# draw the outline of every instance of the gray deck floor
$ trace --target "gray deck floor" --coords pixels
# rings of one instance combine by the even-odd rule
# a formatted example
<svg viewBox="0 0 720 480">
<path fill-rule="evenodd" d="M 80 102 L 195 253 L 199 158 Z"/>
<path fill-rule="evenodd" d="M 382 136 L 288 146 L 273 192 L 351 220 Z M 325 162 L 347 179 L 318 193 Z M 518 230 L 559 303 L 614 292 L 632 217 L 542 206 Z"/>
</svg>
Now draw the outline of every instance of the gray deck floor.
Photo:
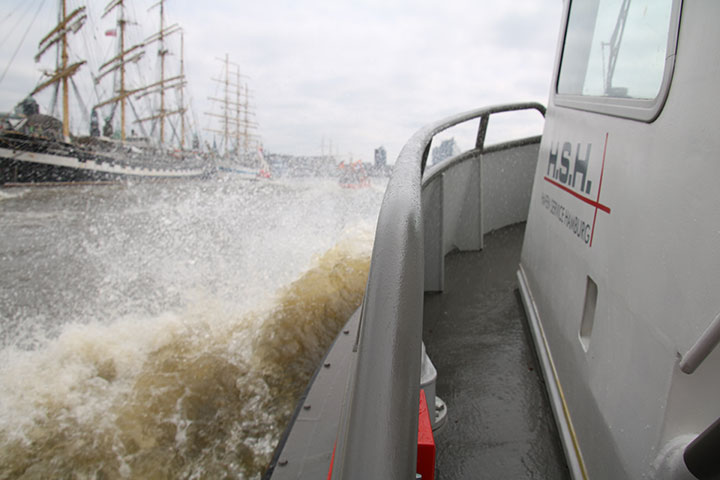
<svg viewBox="0 0 720 480">
<path fill-rule="evenodd" d="M 481 252 L 456 252 L 446 256 L 445 290 L 442 294 L 426 294 L 423 336 L 429 356 L 438 370 L 437 393 L 448 405 L 448 421 L 435 435 L 437 447 L 437 478 L 444 480 L 455 479 L 565 479 L 569 475 L 528 329 L 517 287 L 516 273 L 525 224 L 504 228 L 485 236 L 485 249 Z"/>
</svg>

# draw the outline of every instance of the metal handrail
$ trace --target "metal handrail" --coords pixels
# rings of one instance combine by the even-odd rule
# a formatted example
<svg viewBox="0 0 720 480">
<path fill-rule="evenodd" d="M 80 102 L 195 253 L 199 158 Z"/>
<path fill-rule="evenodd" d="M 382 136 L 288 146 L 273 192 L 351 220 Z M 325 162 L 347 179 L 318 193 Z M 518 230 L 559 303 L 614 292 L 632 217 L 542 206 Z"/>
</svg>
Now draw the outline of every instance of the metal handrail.
<svg viewBox="0 0 720 480">
<path fill-rule="evenodd" d="M 690 349 L 682 358 L 679 365 L 681 370 L 687 374 L 692 374 L 707 357 L 720 343 L 720 314 L 718 314 L 700 337 Z"/>
<path fill-rule="evenodd" d="M 469 111 L 455 116 L 449 117 L 425 128 L 433 130 L 427 141 L 427 146 L 423 152 L 422 165 L 422 170 L 424 172 L 429 152 L 430 143 L 435 135 L 454 126 L 476 118 L 480 118 L 479 128 L 476 137 L 475 150 L 479 153 L 483 153 L 485 149 L 485 141 L 489 123 L 489 119 L 492 114 L 514 111 L 529 110 L 537 110 L 544 116 L 546 112 L 545 107 L 541 104 L 534 102 L 529 102 L 525 103 L 508 104 L 486 107 L 479 109 Z M 422 129 L 413 136 L 411 140 L 420 135 L 426 129 Z M 402 157 L 404 149 L 400 156 Z"/>
<path fill-rule="evenodd" d="M 435 135 L 453 126 L 477 118 L 481 119 L 476 141 L 476 149 L 483 151 L 489 116 L 496 113 L 532 109 L 545 113 L 545 108 L 537 103 L 522 103 L 481 108 L 450 117 L 425 127 L 412 136 L 400 153 L 384 197 L 379 215 L 368 282 L 363 302 L 356 346 L 358 355 L 356 367 L 348 384 L 347 407 L 340 424 L 332 470 L 332 479 L 415 479 L 419 396 L 424 275 L 423 222 L 421 203 L 421 181 L 432 139 Z"/>
<path fill-rule="evenodd" d="M 446 171 L 466 161 L 470 161 L 477 159 L 478 155 L 486 154 L 527 145 L 540 143 L 542 135 L 537 135 L 491 145 L 492 146 L 483 146 L 481 150 L 475 148 L 461 153 L 458 155 L 447 159 L 425 170 L 423 178 L 423 188 Z"/>
</svg>

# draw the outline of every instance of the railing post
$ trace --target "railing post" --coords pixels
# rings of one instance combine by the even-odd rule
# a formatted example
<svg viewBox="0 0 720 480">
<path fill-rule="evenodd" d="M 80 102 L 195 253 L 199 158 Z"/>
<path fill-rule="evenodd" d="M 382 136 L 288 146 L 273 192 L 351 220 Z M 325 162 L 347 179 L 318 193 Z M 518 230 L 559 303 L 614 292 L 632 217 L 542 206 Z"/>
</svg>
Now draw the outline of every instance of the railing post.
<svg viewBox="0 0 720 480">
<path fill-rule="evenodd" d="M 421 164 L 421 174 L 424 173 L 426 167 L 427 161 L 429 154 L 430 148 L 432 143 L 432 139 L 431 139 L 424 150 L 422 157 Z"/>
<path fill-rule="evenodd" d="M 489 122 L 489 114 L 485 114 L 481 116 L 477 135 L 476 140 L 476 146 L 475 144 L 476 149 L 482 152 L 484 145 L 485 138 Z"/>
<path fill-rule="evenodd" d="M 438 179 L 423 190 L 423 194 L 421 199 L 423 212 L 424 244 L 425 265 L 424 270 L 424 291 L 441 292 L 444 288 L 444 237 L 445 233 L 444 224 L 444 175 L 440 175 Z"/>
</svg>

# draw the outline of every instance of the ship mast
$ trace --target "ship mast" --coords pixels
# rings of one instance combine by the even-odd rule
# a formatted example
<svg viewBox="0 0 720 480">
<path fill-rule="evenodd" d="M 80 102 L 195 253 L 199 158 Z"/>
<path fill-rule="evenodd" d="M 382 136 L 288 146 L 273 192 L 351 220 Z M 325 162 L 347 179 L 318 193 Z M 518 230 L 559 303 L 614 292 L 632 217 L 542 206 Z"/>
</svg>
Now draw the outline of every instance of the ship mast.
<svg viewBox="0 0 720 480">
<path fill-rule="evenodd" d="M 249 128 L 251 128 L 251 124 L 249 118 L 250 113 L 249 108 L 249 89 L 247 84 L 245 84 L 245 93 L 244 116 L 243 127 L 244 129 L 243 133 L 244 143 L 244 152 L 246 156 L 249 151 L 249 141 L 250 139 Z M 238 116 L 238 123 L 240 120 Z"/>
<path fill-rule="evenodd" d="M 96 84 L 108 74 L 119 70 L 119 87 L 117 91 L 117 95 L 94 106 L 95 110 L 106 105 L 120 103 L 121 117 L 121 140 L 124 141 L 126 137 L 126 101 L 128 97 L 143 89 L 126 90 L 126 64 L 130 62 L 138 62 L 144 55 L 144 44 L 138 44 L 126 49 L 125 46 L 125 33 L 126 25 L 124 0 L 112 0 L 106 7 L 102 16 L 103 18 L 118 7 L 119 53 L 100 67 L 98 76 L 95 79 Z"/>
<path fill-rule="evenodd" d="M 138 96 L 138 98 L 153 93 L 160 93 L 160 109 L 158 113 L 149 117 L 137 120 L 137 122 L 152 120 L 159 120 L 160 124 L 160 135 L 159 140 L 161 147 L 165 142 L 165 118 L 174 115 L 179 114 L 181 118 L 182 128 L 180 143 L 182 149 L 184 146 L 184 115 L 186 111 L 184 104 L 183 91 L 185 84 L 183 52 L 184 44 L 183 33 L 181 27 L 175 24 L 165 27 L 164 0 L 160 0 L 157 4 L 153 5 L 151 9 L 160 6 L 160 29 L 157 33 L 146 39 L 145 44 L 148 45 L 157 42 L 159 43 L 158 54 L 160 58 L 160 80 L 152 85 L 147 87 L 145 92 Z M 181 36 L 181 49 L 180 74 L 166 79 L 166 67 L 165 56 L 170 52 L 166 47 L 166 39 L 173 34 L 180 32 Z M 165 91 L 172 89 L 180 89 L 180 104 L 176 110 L 167 110 L 166 104 Z M 150 90 L 150 87 L 159 87 L 154 90 Z"/>
<path fill-rule="evenodd" d="M 54 72 L 50 74 L 50 78 L 39 85 L 31 92 L 31 96 L 43 90 L 49 86 L 60 82 L 62 87 L 63 129 L 63 135 L 67 142 L 70 136 L 69 123 L 69 96 L 68 81 L 86 61 L 82 61 L 69 65 L 69 60 L 67 36 L 69 32 L 76 33 L 83 25 L 87 17 L 84 6 L 76 9 L 68 15 L 67 10 L 66 0 L 60 0 L 60 18 L 58 23 L 39 43 L 38 47 L 39 51 L 35 58 L 36 63 L 50 47 L 57 44 L 60 51 L 60 63 Z"/>
<path fill-rule="evenodd" d="M 244 86 L 241 82 L 242 75 L 240 73 L 239 65 L 229 61 L 229 57 L 227 53 L 224 59 L 217 59 L 224 63 L 224 78 L 212 78 L 212 80 L 221 84 L 223 88 L 223 98 L 208 97 L 209 100 L 220 103 L 221 113 L 205 112 L 208 116 L 219 118 L 222 126 L 222 130 L 208 128 L 204 130 L 222 135 L 224 147 L 224 156 L 228 156 L 231 149 L 231 140 L 234 140 L 236 157 L 240 156 L 241 148 L 243 153 L 246 157 L 249 152 L 249 146 L 252 135 L 249 130 L 258 126 L 248 118 L 254 114 L 250 111 L 249 100 L 249 91 L 246 83 Z M 231 81 L 231 67 L 234 67 L 234 77 Z M 235 99 L 231 101 L 231 95 L 234 95 Z M 230 133 L 233 126 L 234 133 Z"/>
<path fill-rule="evenodd" d="M 120 29 L 120 53 L 115 57 L 107 62 L 100 68 L 101 72 L 96 81 L 113 71 L 120 70 L 120 85 L 116 96 L 98 104 L 95 108 L 118 102 L 121 102 L 121 141 L 126 139 L 126 122 L 125 107 L 126 99 L 134 95 L 139 99 L 147 95 L 160 93 L 160 112 L 145 118 L 137 119 L 135 123 L 153 120 L 160 120 L 160 134 L 159 141 L 162 146 L 165 140 L 165 117 L 176 114 L 184 115 L 185 109 L 183 103 L 176 111 L 167 111 L 165 104 L 165 91 L 174 88 L 183 88 L 185 79 L 181 60 L 181 74 L 166 79 L 165 70 L 165 56 L 168 52 L 165 44 L 168 37 L 174 33 L 181 32 L 181 28 L 176 24 L 166 27 L 164 17 L 164 0 L 150 8 L 160 5 L 160 30 L 141 43 L 125 50 L 125 27 L 127 23 L 124 17 L 124 0 L 114 0 L 106 7 L 104 16 L 117 7 L 120 8 L 118 25 Z M 125 84 L 125 65 L 130 62 L 137 62 L 145 54 L 144 49 L 155 42 L 159 43 L 158 53 L 161 65 L 160 80 L 144 87 L 127 90 Z"/>
<path fill-rule="evenodd" d="M 242 103 L 241 102 L 241 95 L 240 76 L 239 67 L 236 71 L 236 101 L 235 105 L 236 109 L 236 128 L 235 141 L 236 155 L 240 149 L 240 124 L 239 119 L 240 119 Z"/>
<path fill-rule="evenodd" d="M 160 0 L 159 4 L 160 8 L 160 17 L 159 44 L 160 44 L 158 54 L 160 57 L 161 69 L 160 92 L 160 97 L 161 101 L 159 122 L 160 120 L 160 144 L 163 145 L 164 143 L 165 109 L 165 55 L 167 54 L 167 50 L 165 47 L 164 24 L 164 0 Z"/>
<path fill-rule="evenodd" d="M 184 92 L 184 84 L 181 84 L 180 89 L 180 107 L 181 111 L 180 113 L 181 129 L 180 144 L 181 150 L 184 150 L 185 136 L 185 115 Z M 180 75 L 183 79 L 185 78 L 184 67 L 184 34 L 181 30 L 180 35 L 181 39 L 180 60 Z"/>
<path fill-rule="evenodd" d="M 224 99 L 225 103 L 224 113 L 224 138 L 226 155 L 227 155 L 229 144 L 229 115 L 228 117 L 229 108 L 228 110 L 229 104 L 229 61 L 228 54 L 226 54 L 225 59 L 225 95 Z"/>
<path fill-rule="evenodd" d="M 203 112 L 209 116 L 219 118 L 222 125 L 222 130 L 207 128 L 204 130 L 214 133 L 221 134 L 224 147 L 224 155 L 227 156 L 229 149 L 229 126 L 230 122 L 229 113 L 231 103 L 229 99 L 230 88 L 229 73 L 231 64 L 239 69 L 239 66 L 229 61 L 229 56 L 227 53 L 224 59 L 216 59 L 224 63 L 224 78 L 211 78 L 212 81 L 220 83 L 223 87 L 223 98 L 212 97 L 208 97 L 209 100 L 220 103 L 221 114 L 210 112 Z"/>
<path fill-rule="evenodd" d="M 62 95 L 63 117 L 63 137 L 68 140 L 69 137 L 69 109 L 68 86 L 68 79 L 66 75 L 62 79 Z M 63 70 L 67 68 L 68 61 L 67 42 L 67 34 L 62 35 L 62 51 L 61 58 Z M 66 0 L 62 0 L 62 18 L 64 19 L 67 14 Z"/>
<path fill-rule="evenodd" d="M 120 66 L 120 87 L 119 91 L 121 98 L 121 141 L 124 141 L 126 137 L 125 124 L 126 126 L 126 106 L 125 85 L 125 72 L 126 72 L 124 59 L 125 55 L 125 27 L 126 23 L 124 17 L 124 5 L 123 0 L 119 0 L 119 15 L 120 43 L 120 56 L 119 60 Z"/>
</svg>

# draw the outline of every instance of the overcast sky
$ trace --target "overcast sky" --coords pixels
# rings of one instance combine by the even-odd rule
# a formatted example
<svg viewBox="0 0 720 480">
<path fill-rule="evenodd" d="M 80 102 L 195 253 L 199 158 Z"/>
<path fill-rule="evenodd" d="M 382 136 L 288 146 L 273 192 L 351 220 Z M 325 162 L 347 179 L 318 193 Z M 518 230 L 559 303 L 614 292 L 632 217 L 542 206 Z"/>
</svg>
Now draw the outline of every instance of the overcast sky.
<svg viewBox="0 0 720 480">
<path fill-rule="evenodd" d="M 411 134 L 425 124 L 454 113 L 489 104 L 531 100 L 547 102 L 562 6 L 561 0 L 515 0 L 507 3 L 494 0 L 448 0 L 442 3 L 419 0 L 364 0 L 360 1 L 284 0 L 249 2 L 234 0 L 166 0 L 167 24 L 179 23 L 184 30 L 186 75 L 196 128 L 218 128 L 205 112 L 218 110 L 207 98 L 221 93 L 212 78 L 221 76 L 222 64 L 217 59 L 228 55 L 246 77 L 262 140 L 266 151 L 303 155 L 317 155 L 332 142 L 334 152 L 371 162 L 374 148 L 385 145 L 391 163 Z M 57 2 L 53 0 L 0 0 L 0 77 L 25 35 L 25 39 L 0 84 L 0 111 L 9 111 L 39 82 L 41 68 L 51 69 L 55 59 L 51 52 L 38 64 L 33 59 L 39 41 L 56 21 Z M 116 21 L 115 13 L 100 19 L 106 0 L 89 0 L 89 23 L 71 39 L 75 56 L 89 59 L 84 69 L 92 71 L 112 56 L 114 38 L 103 35 Z M 157 10 L 147 9 L 157 1 L 138 0 L 128 8 L 129 38 L 144 39 L 158 26 Z M 139 75 L 153 81 L 154 65 L 139 64 Z M 73 119 L 73 132 L 87 133 L 86 120 Z M 94 88 L 77 74 L 77 85 L 83 95 Z M 48 110 L 50 92 L 37 96 L 43 112 Z M 169 45 L 176 55 L 167 62 L 178 63 L 179 39 Z M 86 105 L 98 103 L 89 93 Z M 70 10 L 81 2 L 68 0 Z M 204 132 L 205 139 L 212 143 L 212 133 Z"/>
</svg>

